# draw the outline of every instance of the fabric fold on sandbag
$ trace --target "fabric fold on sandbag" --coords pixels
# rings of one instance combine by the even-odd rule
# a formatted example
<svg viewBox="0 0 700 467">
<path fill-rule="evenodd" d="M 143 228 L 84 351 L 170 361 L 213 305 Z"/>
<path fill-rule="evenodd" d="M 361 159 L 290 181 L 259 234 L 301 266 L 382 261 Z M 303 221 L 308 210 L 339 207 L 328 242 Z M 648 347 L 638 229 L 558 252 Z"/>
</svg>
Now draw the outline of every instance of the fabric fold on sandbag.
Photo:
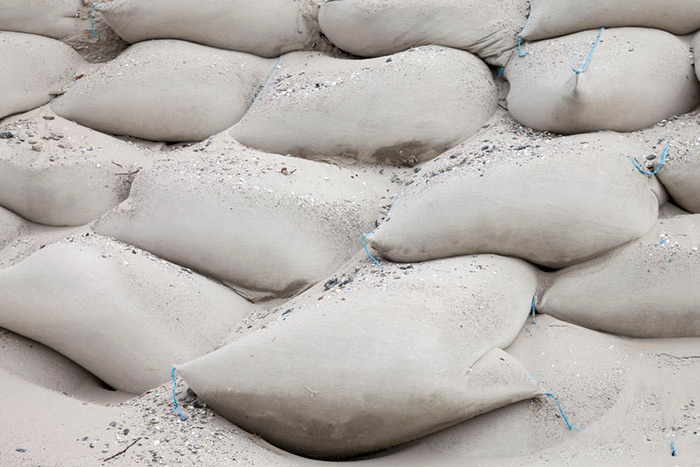
<svg viewBox="0 0 700 467">
<path fill-rule="evenodd" d="M 651 338 L 670 337 L 700 337 L 700 289 L 697 285 L 700 278 L 700 215 L 684 215 L 660 220 L 650 232 L 640 239 L 593 260 L 556 273 L 550 279 L 551 283 L 537 304 L 537 310 L 576 324 L 605 332 L 627 336 Z"/>
<path fill-rule="evenodd" d="M 257 152 L 244 147 L 224 135 L 219 135 L 215 140 L 194 148 L 171 153 L 169 160 L 160 161 L 136 177 L 129 199 L 100 220 L 96 227 L 98 232 L 141 247 L 171 261 L 187 266 L 224 282 L 251 300 L 291 296 L 321 280 L 352 257 L 359 250 L 358 239 L 362 232 L 372 228 L 377 217 L 381 217 L 381 206 L 390 202 L 398 187 L 390 181 L 390 174 L 382 175 L 375 170 L 360 167 L 342 168 L 312 161 Z"/>
<path fill-rule="evenodd" d="M 491 253 L 518 257 L 549 268 L 560 268 L 586 260 L 642 236 L 652 228 L 657 217 L 658 207 L 666 201 L 665 192 L 656 180 L 640 174 L 628 158 L 642 150 L 623 135 L 609 132 L 545 139 L 532 141 L 501 131 L 495 126 L 493 131 L 483 133 L 458 148 L 448 151 L 443 162 L 437 163 L 414 177 L 398 197 L 392 210 L 381 225 L 367 237 L 367 243 L 387 259 L 400 262 L 419 261 L 466 254 Z M 482 140 L 492 141 L 484 147 Z"/>
<path fill-rule="evenodd" d="M 234 423 L 293 453 L 318 458 L 341 458 L 375 451 L 415 439 L 501 406 L 542 394 L 522 364 L 501 350 L 514 340 L 526 319 L 537 284 L 537 272 L 531 265 L 516 259 L 485 255 L 417 264 L 408 269 L 392 263 L 379 272 L 371 262 L 352 263 L 334 278 L 338 280 L 319 285 L 276 310 L 277 319 L 215 352 L 178 367 L 178 371 L 203 401 Z"/>
<path fill-rule="evenodd" d="M 173 362 L 193 359 L 217 348 L 237 324 L 251 312 L 252 305 L 223 286 L 124 244 L 88 233 L 45 247 L 20 263 L 0 271 L 0 326 L 50 347 L 79 364 L 114 388 L 132 393 L 140 393 L 166 382 Z"/>
<path fill-rule="evenodd" d="M 78 15 L 79 9 L 83 7 L 83 0 L 2 0 L 0 7 L 0 31 L 10 31 L 34 34 L 51 37 L 55 39 L 62 39 L 78 31 L 80 22 Z"/>
<path fill-rule="evenodd" d="M 316 13 L 323 0 L 260 0 L 252 2 L 248 0 L 118 0 L 99 7 L 108 25 L 114 29 L 121 38 L 130 43 L 154 39 L 181 39 L 223 49 L 245 52 L 269 58 L 276 57 L 287 52 L 304 49 L 321 49 L 322 41 Z"/>
<path fill-rule="evenodd" d="M 700 102 L 700 83 L 695 79 L 688 43 L 664 31 L 641 28 L 618 28 L 601 30 L 590 30 L 550 40 L 528 43 L 526 56 L 513 58 L 505 70 L 505 76 L 511 87 L 507 98 L 508 109 L 519 122 L 534 129 L 565 134 L 590 132 L 601 130 L 630 131 L 643 129 L 661 120 L 693 110 Z"/>
<path fill-rule="evenodd" d="M 590 0 L 586 1 L 576 0 L 531 0 L 532 13 L 522 35 L 526 40 L 538 40 L 558 37 L 585 30 L 603 27 L 644 27 L 664 30 L 677 35 L 685 35 L 700 29 L 700 3 L 696 0 Z"/>
<path fill-rule="evenodd" d="M 149 140 L 171 142 L 196 141 L 202 140 L 236 123 L 245 112 L 265 79 L 273 68 L 273 61 L 248 54 L 222 50 L 178 40 L 157 40 L 132 45 L 116 58 L 84 77 L 53 103 L 52 108 L 58 115 L 99 131 L 119 135 L 127 135 Z"/>
<path fill-rule="evenodd" d="M 73 226 L 87 224 L 111 209 L 127 197 L 131 181 L 137 172 L 152 161 L 149 151 L 58 117 L 45 107 L 16 117 L 0 127 L 0 131 L 11 137 L 0 139 L 0 205 L 10 209 L 36 223 L 55 226 Z"/>
<path fill-rule="evenodd" d="M 432 2 L 428 5 L 418 0 L 401 1 L 397 0 L 378 2 L 371 0 L 334 0 L 323 4 L 319 12 L 319 23 L 324 34 L 339 48 L 358 56 L 373 57 L 395 53 L 422 45 L 440 45 L 466 50 L 477 55 L 492 65 L 505 66 L 517 42 L 517 37 L 524 25 L 528 11 L 528 0 L 441 0 Z"/>
<path fill-rule="evenodd" d="M 497 106 L 495 85 L 488 67 L 477 57 L 467 52 L 441 47 L 427 46 L 387 57 L 361 60 L 341 60 L 317 53 L 297 52 L 282 56 L 279 68 L 248 113 L 231 131 L 232 136 L 245 145 L 269 152 L 322 160 L 349 157 L 365 162 L 412 165 L 431 158 L 448 148 L 470 137 L 493 115 Z"/>
<path fill-rule="evenodd" d="M 78 70 L 84 63 L 80 55 L 68 46 L 57 40 L 37 35 L 14 32 L 0 32 L 0 64 L 0 90 L 0 119 L 13 114 L 31 110 L 49 102 L 56 94 L 60 94 L 73 80 Z"/>
</svg>

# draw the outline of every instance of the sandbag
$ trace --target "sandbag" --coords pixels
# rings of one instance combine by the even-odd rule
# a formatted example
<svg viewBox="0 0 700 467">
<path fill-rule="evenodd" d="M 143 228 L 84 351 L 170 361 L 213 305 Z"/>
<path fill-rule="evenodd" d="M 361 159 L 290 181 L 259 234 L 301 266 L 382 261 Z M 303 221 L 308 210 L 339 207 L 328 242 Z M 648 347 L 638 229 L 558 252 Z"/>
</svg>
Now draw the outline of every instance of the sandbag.
<svg viewBox="0 0 700 467">
<path fill-rule="evenodd" d="M 338 47 L 358 56 L 372 57 L 391 54 L 417 46 L 435 44 L 466 50 L 479 56 L 492 65 L 505 66 L 517 42 L 517 38 L 524 25 L 528 11 L 528 2 L 524 0 L 470 0 L 466 1 L 446 0 L 431 2 L 429 6 L 419 0 L 405 1 L 393 0 L 378 2 L 371 0 L 335 0 L 323 4 L 319 12 L 319 23 L 324 34 Z"/>
<path fill-rule="evenodd" d="M 535 268 L 519 260 L 494 256 L 474 256 L 421 264 L 409 269 L 387 264 L 381 272 L 369 260 L 351 266 L 336 277 L 338 286 L 318 285 L 277 310 L 278 319 L 215 352 L 178 367 L 178 371 L 203 401 L 235 424 L 284 449 L 309 457 L 336 458 L 371 452 L 412 440 L 495 408 L 541 393 L 523 366 L 500 349 L 512 343 L 526 319 L 537 283 Z"/>
<path fill-rule="evenodd" d="M 695 64 L 695 72 L 699 81 L 700 79 L 700 31 L 694 35 L 691 43 L 694 52 Z"/>
<path fill-rule="evenodd" d="M 283 56 L 279 67 L 258 100 L 248 113 L 231 131 L 231 135 L 243 144 L 269 152 L 312 158 L 353 157 L 362 161 L 412 165 L 435 156 L 444 150 L 473 135 L 494 112 L 497 106 L 495 86 L 487 66 L 475 56 L 466 52 L 440 47 L 422 47 L 389 57 L 361 60 L 341 60 L 315 53 L 296 52 Z"/>
<path fill-rule="evenodd" d="M 293 295 L 324 278 L 362 248 L 361 233 L 374 227 L 375 219 L 382 217 L 381 206 L 390 202 L 398 187 L 390 182 L 390 176 L 359 168 L 348 169 L 306 160 L 256 152 L 220 135 L 211 144 L 172 153 L 169 161 L 162 161 L 137 176 L 128 200 L 99 221 L 96 227 L 98 232 L 141 247 L 169 260 L 195 269 L 220 280 L 252 300 Z"/>
<path fill-rule="evenodd" d="M 700 215 L 687 215 L 659 220 L 655 227 L 641 239 L 613 251 L 601 257 L 559 272 L 552 277 L 552 284 L 537 303 L 537 310 L 576 324 L 610 333 L 636 337 L 700 337 L 700 289 L 697 285 L 700 278 Z"/>
<path fill-rule="evenodd" d="M 202 140 L 236 123 L 247 109 L 259 87 L 272 70 L 273 61 L 247 54 L 221 50 L 181 41 L 165 40 L 144 42 L 131 46 L 117 58 L 84 77 L 53 103 L 52 108 L 58 115 L 99 131 L 120 135 L 128 135 L 150 140 L 172 142 Z"/>
<path fill-rule="evenodd" d="M 127 197 L 131 181 L 140 168 L 148 165 L 152 159 L 149 152 L 134 145 L 81 126 L 57 116 L 44 107 L 20 116 L 0 127 L 0 131 L 12 136 L 5 139 L 0 139 L 0 206 L 7 207 L 33 222 L 56 226 L 72 226 L 85 224 L 94 220 L 118 204 Z"/>
<path fill-rule="evenodd" d="M 0 70 L 0 119 L 9 115 L 33 109 L 47 103 L 54 97 L 51 93 L 61 92 L 63 88 L 72 82 L 77 71 L 83 62 L 77 52 L 59 41 L 45 37 L 29 34 L 0 31 L 0 61 L 1 65 Z"/>
<path fill-rule="evenodd" d="M 79 26 L 78 11 L 83 5 L 82 0 L 3 0 L 0 4 L 0 30 L 22 32 L 47 36 L 57 39 L 61 39 L 78 31 Z"/>
<path fill-rule="evenodd" d="M 655 0 L 597 0 L 591 1 L 569 0 L 531 0 L 532 12 L 522 35 L 526 40 L 536 40 L 557 37 L 584 30 L 605 27 L 622 27 L 635 26 L 666 30 L 674 34 L 683 35 L 700 29 L 700 3 L 695 0 L 667 0 L 662 2 Z"/>
<path fill-rule="evenodd" d="M 276 57 L 289 51 L 314 48 L 321 40 L 316 17 L 320 0 L 266 0 L 251 2 L 247 0 L 118 0 L 99 8 L 108 24 L 125 40 L 130 43 L 153 39 L 180 39 L 220 48 L 250 53 L 265 57 Z"/>
<path fill-rule="evenodd" d="M 700 213 L 700 119 L 697 111 L 658 124 L 651 128 L 633 133 L 630 137 L 649 142 L 646 151 L 637 158 L 638 162 L 642 169 L 648 173 L 655 173 L 656 178 L 662 183 L 676 204 L 684 210 L 694 213 Z"/>
<path fill-rule="evenodd" d="M 624 136 L 610 132 L 546 139 L 528 140 L 494 126 L 493 131 L 486 132 L 440 157 L 445 160 L 414 177 L 398 197 L 391 211 L 382 224 L 367 237 L 367 242 L 384 257 L 393 261 L 407 262 L 478 253 L 493 253 L 519 257 L 550 268 L 559 268 L 594 257 L 610 249 L 639 238 L 652 228 L 657 217 L 658 206 L 667 200 L 657 181 L 638 172 L 628 157 L 640 148 Z"/>
<path fill-rule="evenodd" d="M 0 207 L 0 249 L 1 249 L 28 230 L 28 222 L 14 213 L 4 208 Z"/>
<path fill-rule="evenodd" d="M 600 40 L 594 48 L 600 30 L 590 30 L 551 40 L 529 43 L 523 49 L 530 54 L 524 57 L 513 57 L 505 71 L 505 76 L 511 86 L 507 101 L 509 110 L 518 121 L 531 128 L 565 134 L 589 132 L 601 130 L 632 131 L 645 128 L 663 119 L 690 111 L 700 103 L 700 85 L 693 75 L 693 67 L 687 43 L 664 31 L 639 28 L 605 29 L 600 36 Z M 572 68 L 582 71 L 576 74 Z"/>
<path fill-rule="evenodd" d="M 46 345 L 79 364 L 116 389 L 137 394 L 168 381 L 173 362 L 193 359 L 217 348 L 236 324 L 250 312 L 252 305 L 221 285 L 124 244 L 89 234 L 45 247 L 22 262 L 0 271 L 0 326 Z"/>
</svg>

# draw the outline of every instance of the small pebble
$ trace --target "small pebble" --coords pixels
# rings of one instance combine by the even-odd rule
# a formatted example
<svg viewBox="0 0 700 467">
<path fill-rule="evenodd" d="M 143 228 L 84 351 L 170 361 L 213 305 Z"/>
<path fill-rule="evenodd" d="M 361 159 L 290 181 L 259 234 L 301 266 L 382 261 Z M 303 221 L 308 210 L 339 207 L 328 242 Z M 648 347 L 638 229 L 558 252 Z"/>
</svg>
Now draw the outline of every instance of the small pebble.
<svg viewBox="0 0 700 467">
<path fill-rule="evenodd" d="M 6 131 L 2 131 L 4 132 L 0 132 L 0 139 L 9 139 L 13 137 L 14 137 L 13 133 Z"/>
</svg>

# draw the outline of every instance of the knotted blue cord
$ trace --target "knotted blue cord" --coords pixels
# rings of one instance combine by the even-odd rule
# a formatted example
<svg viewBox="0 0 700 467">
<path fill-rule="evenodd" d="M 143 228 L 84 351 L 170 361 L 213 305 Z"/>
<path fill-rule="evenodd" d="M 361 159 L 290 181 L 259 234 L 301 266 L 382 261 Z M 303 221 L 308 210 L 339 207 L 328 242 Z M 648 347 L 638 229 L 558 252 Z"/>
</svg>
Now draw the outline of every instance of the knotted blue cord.
<svg viewBox="0 0 700 467">
<path fill-rule="evenodd" d="M 602 33 L 605 28 L 601 28 L 596 39 L 592 48 L 586 60 L 582 69 L 578 71 L 574 66 L 576 60 L 575 59 L 572 61 L 571 68 L 574 73 L 579 74 L 585 72 L 588 66 L 594 52 L 600 40 Z"/>
<path fill-rule="evenodd" d="M 522 51 L 521 47 L 522 39 L 522 35 L 526 28 L 529 22 L 529 20 L 532 14 L 532 1 L 530 1 L 529 4 L 529 13 L 526 22 L 519 35 L 518 36 L 518 56 L 520 57 L 524 57 L 530 54 L 532 53 L 529 51 L 523 54 Z"/>
<path fill-rule="evenodd" d="M 94 22 L 93 11 L 96 6 L 104 4 L 102 3 L 94 3 L 91 7 L 89 13 L 90 20 L 91 24 L 91 28 L 95 39 L 99 39 L 97 34 L 94 26 Z"/>
<path fill-rule="evenodd" d="M 184 421 L 188 419 L 187 415 L 185 415 L 179 407 L 176 397 L 175 393 L 177 385 L 175 374 L 176 366 L 173 366 L 171 374 L 174 385 L 172 392 L 174 402 L 176 411 L 177 411 L 182 421 L 183 420 Z"/>
<path fill-rule="evenodd" d="M 537 325 L 536 324 L 535 316 L 536 312 L 536 308 L 535 305 L 537 297 L 535 296 L 533 299 L 531 308 L 533 324 Z"/>
<path fill-rule="evenodd" d="M 649 176 L 654 176 L 666 162 L 668 152 L 670 148 L 670 145 L 667 145 L 662 154 L 661 157 L 659 166 L 652 172 L 645 171 L 636 159 L 632 158 L 632 161 L 636 168 L 642 173 Z"/>
</svg>

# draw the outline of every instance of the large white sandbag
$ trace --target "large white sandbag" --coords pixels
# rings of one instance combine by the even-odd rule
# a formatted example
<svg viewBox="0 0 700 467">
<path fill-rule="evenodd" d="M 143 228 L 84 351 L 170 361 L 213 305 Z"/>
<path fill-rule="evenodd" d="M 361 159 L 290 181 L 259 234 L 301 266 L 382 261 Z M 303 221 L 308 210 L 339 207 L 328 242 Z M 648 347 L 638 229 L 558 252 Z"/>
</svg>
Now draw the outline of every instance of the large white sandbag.
<svg viewBox="0 0 700 467">
<path fill-rule="evenodd" d="M 51 92 L 59 92 L 73 81 L 76 72 L 83 62 L 78 53 L 58 40 L 31 34 L 0 31 L 0 111 L 0 119 L 9 115 L 33 109 L 50 101 L 53 97 Z"/>
<path fill-rule="evenodd" d="M 0 207 L 0 250 L 28 229 L 28 222 L 9 210 Z"/>
<path fill-rule="evenodd" d="M 126 41 L 132 43 L 153 39 L 180 39 L 199 43 L 219 48 L 251 53 L 265 57 L 276 57 L 289 51 L 315 47 L 321 39 L 316 17 L 320 0 L 261 0 L 257 1 L 239 0 L 120 0 L 98 7 L 108 24 Z"/>
<path fill-rule="evenodd" d="M 546 291 L 537 305 L 537 310 L 576 324 L 610 333 L 638 337 L 680 337 L 687 336 L 700 337 L 700 252 L 700 215 L 687 215 L 659 220 L 656 226 L 644 237 L 598 258 L 559 272 L 552 277 L 553 283 Z"/>
<path fill-rule="evenodd" d="M 399 1 L 393 0 L 378 2 L 371 0 L 334 0 L 323 4 L 319 12 L 319 23 L 324 34 L 338 47 L 358 56 L 377 56 L 391 54 L 417 46 L 435 44 L 467 50 L 479 56 L 494 65 L 505 66 L 517 42 L 517 38 L 524 25 L 528 11 L 528 0 L 441 0 L 428 4 L 418 0 Z"/>
<path fill-rule="evenodd" d="M 213 353 L 177 368 L 186 381 L 208 405 L 239 426 L 285 449 L 310 457 L 337 458 L 375 451 L 418 438 L 487 411 L 540 393 L 525 369 L 501 349 L 513 341 L 526 319 L 537 283 L 536 269 L 524 262 L 504 257 L 484 255 L 424 263 L 407 269 L 395 264 L 385 266 L 381 272 L 369 260 L 352 264 L 336 277 L 338 286 L 318 286 L 279 308 L 276 320 Z"/>
<path fill-rule="evenodd" d="M 362 60 L 341 60 L 315 53 L 296 52 L 283 56 L 278 69 L 247 115 L 231 131 L 232 136 L 246 145 L 269 152 L 312 158 L 351 156 L 363 161 L 412 164 L 432 158 L 444 150 L 473 135 L 495 111 L 497 105 L 495 86 L 487 66 L 473 54 L 453 49 L 429 46 L 415 49 L 388 57 Z"/>
<path fill-rule="evenodd" d="M 138 246 L 171 261 L 188 266 L 220 280 L 252 299 L 289 296 L 316 283 L 336 269 L 362 248 L 360 241 L 362 232 L 373 229 L 376 219 L 382 217 L 381 206 L 389 204 L 398 186 L 391 183 L 389 174 L 384 175 L 362 168 L 347 169 L 312 161 L 256 152 L 220 135 L 209 145 L 173 153 L 168 161 L 159 162 L 136 178 L 129 199 L 99 221 L 96 227 L 98 232 Z"/>
<path fill-rule="evenodd" d="M 83 1 L 79 0 L 1 0 L 0 5 L 0 30 L 30 33 L 61 39 L 76 32 L 79 24 L 78 11 L 83 5 Z"/>
<path fill-rule="evenodd" d="M 82 366 L 113 387 L 128 392 L 139 393 L 168 381 L 172 362 L 192 359 L 216 349 L 236 324 L 250 312 L 252 305 L 221 285 L 126 245 L 89 234 L 48 246 L 20 263 L 0 271 L 0 326 L 49 346 Z"/>
<path fill-rule="evenodd" d="M 640 168 L 649 174 L 654 173 L 656 178 L 662 183 L 676 204 L 685 210 L 694 213 L 700 213 L 700 119 L 697 111 L 670 120 L 661 122 L 653 127 L 631 134 L 630 137 L 647 142 L 647 150 L 637 158 Z"/>
<path fill-rule="evenodd" d="M 700 31 L 694 35 L 691 43 L 694 52 L 695 64 L 695 72 L 699 81 L 700 79 Z"/>
<path fill-rule="evenodd" d="M 152 159 L 148 151 L 126 142 L 81 126 L 57 116 L 44 107 L 18 117 L 12 121 L 0 126 L 0 131 L 12 137 L 0 139 L 0 205 L 15 211 L 31 221 L 47 225 L 62 226 L 82 225 L 94 220 L 121 202 L 128 194 L 131 181 L 140 168 L 148 165 Z"/>
<path fill-rule="evenodd" d="M 605 27 L 623 27 L 636 26 L 665 30 L 682 36 L 700 29 L 700 3 L 696 0 L 586 0 L 531 0 L 532 12 L 522 35 L 526 40 L 536 40 L 557 37 L 584 30 Z"/>
<path fill-rule="evenodd" d="M 663 191 L 657 181 L 638 172 L 628 157 L 640 149 L 623 135 L 610 132 L 537 140 L 522 139 L 512 132 L 500 132 L 496 126 L 494 131 L 482 133 L 459 148 L 447 152 L 455 158 L 446 158 L 432 170 L 423 170 L 400 194 L 385 221 L 367 237 L 367 242 L 383 256 L 393 261 L 406 262 L 477 253 L 493 253 L 519 257 L 544 266 L 559 268 L 596 256 L 610 249 L 639 238 L 652 228 L 657 217 L 658 206 L 666 201 Z M 492 141 L 484 146 L 483 140 Z"/>
<path fill-rule="evenodd" d="M 260 86 L 273 67 L 273 61 L 244 53 L 221 50 L 182 41 L 164 40 L 140 43 L 130 47 L 117 58 L 84 77 L 53 103 L 52 108 L 57 114 L 91 128 L 111 134 L 128 135 L 150 140 L 174 142 L 202 140 L 236 123 L 248 108 Z"/>
<path fill-rule="evenodd" d="M 663 119 L 690 111 L 700 103 L 700 84 L 694 76 L 692 60 L 687 43 L 664 31 L 640 28 L 620 28 L 601 31 L 590 30 L 551 40 L 528 43 L 524 48 L 530 53 L 524 57 L 515 57 L 509 63 L 504 75 L 511 85 L 507 100 L 509 112 L 521 123 L 535 129 L 567 134 L 602 130 L 633 131 L 647 127 Z"/>
</svg>

